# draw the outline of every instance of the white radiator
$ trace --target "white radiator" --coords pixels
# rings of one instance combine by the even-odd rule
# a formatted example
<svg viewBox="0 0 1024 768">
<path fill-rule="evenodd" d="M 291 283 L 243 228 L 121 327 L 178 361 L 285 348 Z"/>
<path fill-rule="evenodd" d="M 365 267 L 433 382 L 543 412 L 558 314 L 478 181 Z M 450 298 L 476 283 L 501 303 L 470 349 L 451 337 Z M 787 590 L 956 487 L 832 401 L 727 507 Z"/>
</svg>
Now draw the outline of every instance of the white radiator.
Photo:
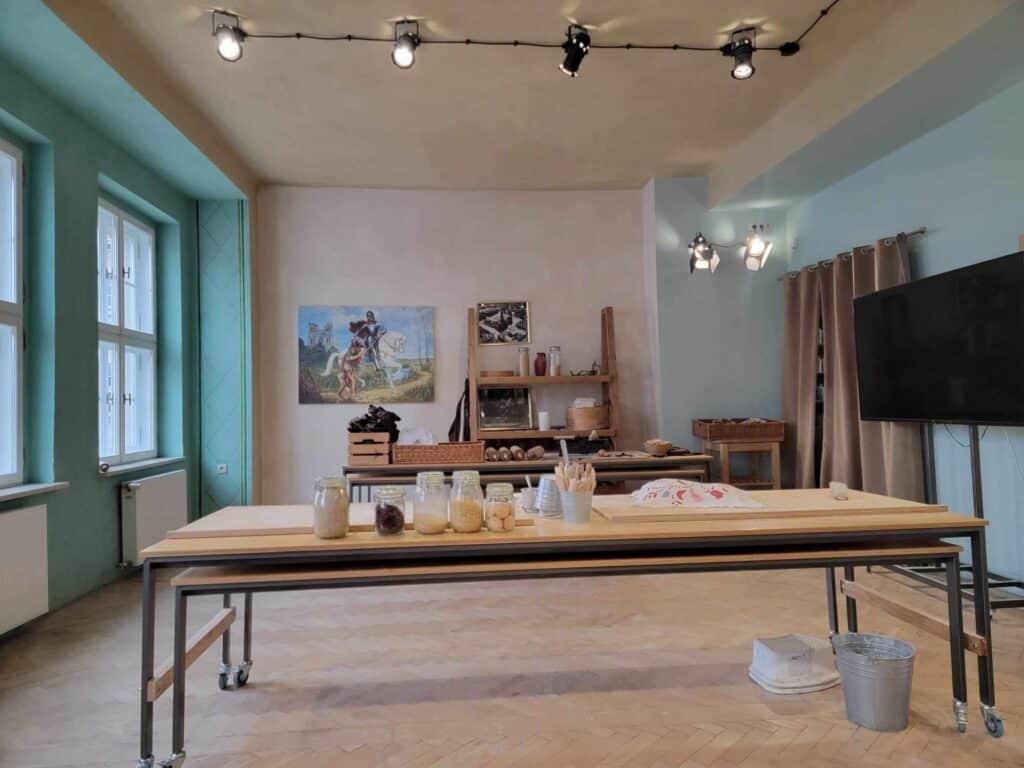
<svg viewBox="0 0 1024 768">
<path fill-rule="evenodd" d="M 168 531 L 187 525 L 187 494 L 186 473 L 183 469 L 127 482 L 121 484 L 121 503 L 123 560 L 125 564 L 139 563 L 138 553 L 143 549 L 165 538 Z"/>
<path fill-rule="evenodd" d="M 47 506 L 35 506 L 0 513 L 0 635 L 48 611 Z"/>
</svg>

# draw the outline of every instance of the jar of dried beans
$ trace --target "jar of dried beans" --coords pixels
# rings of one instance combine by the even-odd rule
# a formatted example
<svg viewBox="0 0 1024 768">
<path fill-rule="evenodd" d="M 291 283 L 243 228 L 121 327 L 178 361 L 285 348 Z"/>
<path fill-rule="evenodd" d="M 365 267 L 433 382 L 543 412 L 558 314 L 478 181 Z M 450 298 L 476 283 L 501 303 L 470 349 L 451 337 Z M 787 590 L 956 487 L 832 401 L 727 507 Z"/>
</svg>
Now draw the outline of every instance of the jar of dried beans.
<svg viewBox="0 0 1024 768">
<path fill-rule="evenodd" d="M 375 501 L 375 524 L 378 535 L 394 535 L 403 533 L 405 522 L 405 489 L 398 486 L 384 486 L 376 489 L 374 493 Z"/>
<path fill-rule="evenodd" d="M 515 527 L 514 498 L 513 484 L 502 482 L 488 484 L 486 488 L 486 498 L 484 504 L 484 517 L 487 530 L 493 532 L 506 532 L 513 531 Z"/>
</svg>

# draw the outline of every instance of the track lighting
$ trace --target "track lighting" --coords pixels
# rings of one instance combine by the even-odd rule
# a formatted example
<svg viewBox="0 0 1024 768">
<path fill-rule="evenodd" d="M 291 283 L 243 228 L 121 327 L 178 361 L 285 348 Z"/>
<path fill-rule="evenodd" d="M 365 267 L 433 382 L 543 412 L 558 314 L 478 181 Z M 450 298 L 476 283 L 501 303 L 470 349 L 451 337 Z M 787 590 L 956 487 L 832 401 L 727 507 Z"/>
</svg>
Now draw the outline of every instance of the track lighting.
<svg viewBox="0 0 1024 768">
<path fill-rule="evenodd" d="M 590 35 L 583 26 L 572 24 L 566 32 L 566 40 L 561 47 L 565 52 L 565 57 L 559 68 L 562 72 L 571 77 L 577 77 L 579 68 L 583 60 L 589 51 L 591 40 Z"/>
<path fill-rule="evenodd" d="M 763 268 L 774 244 L 763 236 L 767 227 L 763 225 L 753 225 L 740 251 L 747 269 L 753 271 L 758 271 Z"/>
<path fill-rule="evenodd" d="M 722 54 L 733 57 L 733 66 L 731 72 L 733 79 L 744 80 L 751 78 L 756 71 L 753 62 L 753 56 L 755 49 L 756 30 L 752 28 L 746 28 L 734 32 L 730 43 L 722 48 Z"/>
<path fill-rule="evenodd" d="M 230 62 L 236 62 L 242 57 L 245 32 L 241 29 L 239 16 L 221 11 L 214 11 L 212 15 L 213 36 L 216 40 L 217 52 L 223 60 Z"/>
<path fill-rule="evenodd" d="M 404 21 L 395 23 L 395 42 L 392 52 L 392 62 L 401 69 L 409 69 L 415 64 L 415 51 L 421 42 L 418 33 L 418 22 L 413 22 Z"/>
<path fill-rule="evenodd" d="M 707 270 L 714 274 L 720 263 L 720 257 L 714 247 L 699 231 L 687 247 L 690 257 L 689 265 L 691 274 L 696 270 Z"/>
</svg>

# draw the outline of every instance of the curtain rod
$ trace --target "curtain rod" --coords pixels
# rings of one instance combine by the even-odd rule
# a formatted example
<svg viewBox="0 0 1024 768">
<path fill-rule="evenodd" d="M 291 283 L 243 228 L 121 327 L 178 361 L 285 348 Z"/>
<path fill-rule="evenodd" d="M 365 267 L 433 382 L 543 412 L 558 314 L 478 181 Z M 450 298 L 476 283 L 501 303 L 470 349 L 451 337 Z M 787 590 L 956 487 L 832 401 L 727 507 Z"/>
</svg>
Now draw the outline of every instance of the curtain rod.
<svg viewBox="0 0 1024 768">
<path fill-rule="evenodd" d="M 785 278 L 795 278 L 803 271 L 821 267 L 832 263 L 836 257 L 816 262 L 815 264 L 806 266 L 800 269 L 787 272 L 777 278 L 777 282 L 781 282 Z M 897 235 L 893 237 L 881 238 L 881 241 L 888 243 L 903 235 L 909 238 L 922 235 L 927 232 L 927 228 L 923 226 L 914 230 Z M 865 248 L 869 248 L 872 246 L 858 246 L 852 250 L 859 250 Z"/>
</svg>

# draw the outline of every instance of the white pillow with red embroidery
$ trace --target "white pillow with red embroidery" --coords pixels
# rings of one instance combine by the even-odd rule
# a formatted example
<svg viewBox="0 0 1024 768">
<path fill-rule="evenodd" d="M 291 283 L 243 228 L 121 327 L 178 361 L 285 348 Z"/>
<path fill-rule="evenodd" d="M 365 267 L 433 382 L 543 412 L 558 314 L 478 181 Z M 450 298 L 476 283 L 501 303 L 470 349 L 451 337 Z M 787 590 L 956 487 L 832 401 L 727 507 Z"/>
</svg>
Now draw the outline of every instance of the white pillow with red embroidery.
<svg viewBox="0 0 1024 768">
<path fill-rule="evenodd" d="M 663 507 L 672 506 L 702 508 L 726 507 L 745 508 L 756 508 L 764 506 L 744 491 L 731 485 L 716 483 L 704 483 L 674 479 L 659 479 L 647 483 L 631 494 L 636 506 Z"/>
</svg>

